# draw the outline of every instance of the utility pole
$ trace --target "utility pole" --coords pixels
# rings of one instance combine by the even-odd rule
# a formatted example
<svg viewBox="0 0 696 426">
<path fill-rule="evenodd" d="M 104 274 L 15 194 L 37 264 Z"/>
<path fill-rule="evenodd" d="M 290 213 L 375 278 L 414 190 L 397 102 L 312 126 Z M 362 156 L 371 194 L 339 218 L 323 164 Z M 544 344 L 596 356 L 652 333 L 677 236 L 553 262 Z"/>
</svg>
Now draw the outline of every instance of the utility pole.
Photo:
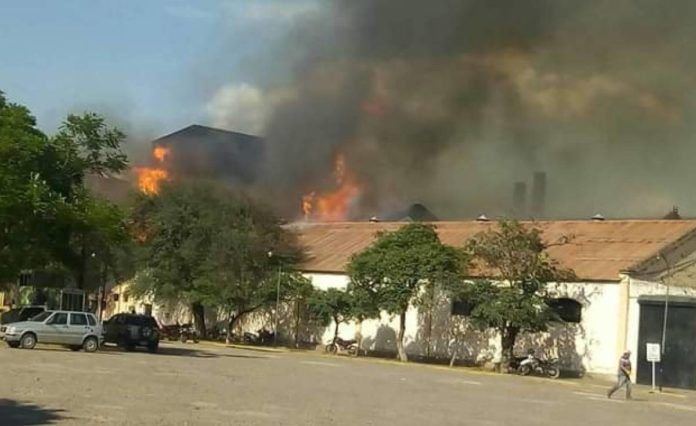
<svg viewBox="0 0 696 426">
<path fill-rule="evenodd" d="M 662 392 L 665 357 L 666 342 L 666 338 L 668 321 L 669 305 L 670 289 L 669 280 L 671 273 L 671 268 L 664 254 L 661 253 L 657 256 L 662 259 L 666 266 L 667 276 L 662 278 L 663 285 L 666 285 L 666 293 L 665 298 L 663 320 L 661 342 L 660 376 L 659 392 Z"/>
<path fill-rule="evenodd" d="M 282 265 L 279 261 L 278 269 L 278 273 L 276 291 L 276 303 L 274 319 L 274 328 L 273 345 L 277 346 L 278 327 L 279 319 L 280 292 L 280 286 L 282 269 Z M 275 256 L 273 250 L 269 250 L 267 254 L 270 260 Z"/>
<path fill-rule="evenodd" d="M 274 346 L 277 346 L 278 327 L 279 317 L 280 295 L 280 288 L 282 268 L 280 264 L 278 267 L 278 272 L 276 302 L 275 318 L 274 333 Z"/>
</svg>

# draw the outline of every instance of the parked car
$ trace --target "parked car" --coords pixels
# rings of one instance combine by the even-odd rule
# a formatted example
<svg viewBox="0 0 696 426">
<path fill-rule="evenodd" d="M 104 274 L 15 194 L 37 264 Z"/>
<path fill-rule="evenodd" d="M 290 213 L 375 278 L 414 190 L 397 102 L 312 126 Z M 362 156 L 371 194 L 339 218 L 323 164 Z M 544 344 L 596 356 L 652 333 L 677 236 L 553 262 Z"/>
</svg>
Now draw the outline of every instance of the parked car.
<svg viewBox="0 0 696 426">
<path fill-rule="evenodd" d="M 18 322 L 26 321 L 35 316 L 41 313 L 46 311 L 46 306 L 23 306 L 25 307 L 14 308 L 4 313 L 0 314 L 0 325 L 4 324 L 8 324 Z"/>
<path fill-rule="evenodd" d="M 11 348 L 33 349 L 39 343 L 64 345 L 75 351 L 83 349 L 87 352 L 94 352 L 98 350 L 102 342 L 102 328 L 93 314 L 82 312 L 58 311 L 45 311 L 28 320 L 0 326 L 0 336 Z"/>
<path fill-rule="evenodd" d="M 107 343 L 113 343 L 129 351 L 134 350 L 137 346 L 146 347 L 149 352 L 155 353 L 158 349 L 160 338 L 159 328 L 157 322 L 152 316 L 135 314 L 123 314 L 116 314 L 104 323 L 104 341 Z"/>
</svg>

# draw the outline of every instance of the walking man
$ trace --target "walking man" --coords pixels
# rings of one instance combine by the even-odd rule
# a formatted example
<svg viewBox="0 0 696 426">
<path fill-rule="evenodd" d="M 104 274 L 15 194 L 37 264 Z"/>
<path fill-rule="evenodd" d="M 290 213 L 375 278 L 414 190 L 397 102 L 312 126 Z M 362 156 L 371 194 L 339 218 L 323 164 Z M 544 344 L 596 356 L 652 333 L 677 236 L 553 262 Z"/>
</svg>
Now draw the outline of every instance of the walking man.
<svg viewBox="0 0 696 426">
<path fill-rule="evenodd" d="M 629 400 L 631 399 L 631 381 L 630 376 L 632 367 L 630 359 L 631 351 L 625 351 L 619 361 L 619 367 L 617 373 L 617 382 L 607 393 L 607 397 L 610 398 L 619 389 L 624 386 L 626 387 L 626 399 Z"/>
</svg>

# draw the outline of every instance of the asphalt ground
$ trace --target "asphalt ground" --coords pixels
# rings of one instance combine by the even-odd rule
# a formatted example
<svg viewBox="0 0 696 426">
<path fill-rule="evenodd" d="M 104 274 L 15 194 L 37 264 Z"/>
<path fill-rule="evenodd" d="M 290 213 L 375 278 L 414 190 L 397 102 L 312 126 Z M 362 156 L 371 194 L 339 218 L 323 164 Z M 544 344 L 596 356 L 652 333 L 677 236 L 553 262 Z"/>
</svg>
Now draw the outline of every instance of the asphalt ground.
<svg viewBox="0 0 696 426">
<path fill-rule="evenodd" d="M 139 351 L 130 353 L 111 348 L 93 354 L 71 351 L 49 346 L 28 350 L 0 347 L 0 425 L 80 424 L 139 425 L 510 425 L 696 425 L 696 399 L 690 393 L 668 394 L 649 394 L 645 388 L 636 389 L 633 401 L 624 401 L 621 393 L 610 400 L 605 397 L 606 385 L 580 380 L 551 380 L 484 373 L 460 368 L 456 369 L 300 352 L 265 352 L 203 344 L 177 344 L 162 344 L 158 355 Z"/>
</svg>

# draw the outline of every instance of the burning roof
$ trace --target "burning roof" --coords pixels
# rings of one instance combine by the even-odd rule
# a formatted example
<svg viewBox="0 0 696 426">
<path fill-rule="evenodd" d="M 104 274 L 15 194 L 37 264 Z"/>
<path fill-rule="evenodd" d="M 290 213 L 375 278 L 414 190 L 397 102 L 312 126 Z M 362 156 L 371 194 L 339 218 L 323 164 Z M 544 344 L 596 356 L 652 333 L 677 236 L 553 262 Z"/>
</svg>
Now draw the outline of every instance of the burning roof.
<svg viewBox="0 0 696 426">
<path fill-rule="evenodd" d="M 241 187 L 245 187 L 254 183 L 258 177 L 264 155 L 263 139 L 255 136 L 198 125 L 192 125 L 183 129 L 161 137 L 153 141 L 152 157 L 148 165 L 135 167 L 139 189 L 143 192 L 152 194 L 157 192 L 161 184 L 167 180 L 181 178 L 211 178 Z"/>
</svg>

